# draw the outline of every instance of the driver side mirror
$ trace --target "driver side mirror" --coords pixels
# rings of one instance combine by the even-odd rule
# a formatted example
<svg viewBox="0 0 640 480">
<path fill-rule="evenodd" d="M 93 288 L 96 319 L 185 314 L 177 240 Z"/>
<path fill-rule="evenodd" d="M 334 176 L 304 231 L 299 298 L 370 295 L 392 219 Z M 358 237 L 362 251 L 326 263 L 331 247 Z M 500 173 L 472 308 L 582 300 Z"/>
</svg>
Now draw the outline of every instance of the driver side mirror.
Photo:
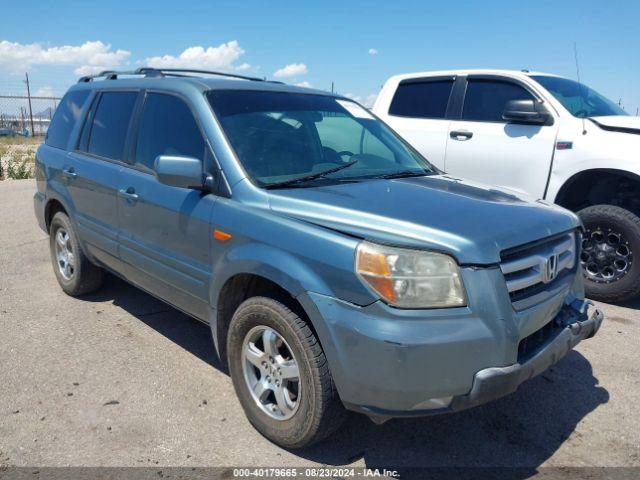
<svg viewBox="0 0 640 480">
<path fill-rule="evenodd" d="M 553 122 L 553 118 L 550 113 L 541 102 L 531 99 L 523 100 L 511 100 L 507 102 L 502 117 L 504 120 L 515 123 L 545 125 L 551 125 Z"/>
<path fill-rule="evenodd" d="M 163 184 L 176 187 L 198 189 L 204 189 L 208 180 L 204 178 L 202 161 L 195 158 L 178 156 L 160 155 L 155 160 L 155 166 L 154 170 L 157 178 Z"/>
</svg>

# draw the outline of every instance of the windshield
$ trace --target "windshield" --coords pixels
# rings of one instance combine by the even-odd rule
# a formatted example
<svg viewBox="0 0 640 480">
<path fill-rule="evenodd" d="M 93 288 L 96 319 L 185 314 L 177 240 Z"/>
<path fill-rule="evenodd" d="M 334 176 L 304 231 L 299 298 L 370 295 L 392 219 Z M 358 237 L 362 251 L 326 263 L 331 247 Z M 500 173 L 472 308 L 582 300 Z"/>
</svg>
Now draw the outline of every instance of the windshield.
<svg viewBox="0 0 640 480">
<path fill-rule="evenodd" d="M 626 115 L 628 114 L 616 104 L 587 86 L 572 80 L 558 77 L 536 75 L 530 77 L 539 83 L 546 89 L 574 116 L 580 118 L 599 116 Z"/>
<path fill-rule="evenodd" d="M 387 127 L 355 102 L 323 95 L 279 92 L 232 90 L 216 90 L 208 93 L 207 97 L 240 161 L 251 178 L 261 187 L 305 186 L 320 183 L 360 180 L 370 178 L 393 176 L 427 175 L 437 171 L 428 162 L 401 140 Z"/>
</svg>

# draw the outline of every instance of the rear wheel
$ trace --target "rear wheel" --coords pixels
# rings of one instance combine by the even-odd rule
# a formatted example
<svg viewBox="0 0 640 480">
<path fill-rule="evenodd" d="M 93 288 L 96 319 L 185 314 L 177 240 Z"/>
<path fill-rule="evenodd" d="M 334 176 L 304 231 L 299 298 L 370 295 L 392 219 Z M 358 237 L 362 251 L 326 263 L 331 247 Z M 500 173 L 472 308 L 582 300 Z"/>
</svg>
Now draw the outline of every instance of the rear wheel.
<svg viewBox="0 0 640 480">
<path fill-rule="evenodd" d="M 52 220 L 50 227 L 50 251 L 54 272 L 59 284 L 65 293 L 74 296 L 85 294 L 96 290 L 102 285 L 104 272 L 89 261 L 80 248 L 76 234 L 68 217 L 64 212 L 57 212 Z"/>
<path fill-rule="evenodd" d="M 619 302 L 629 300 L 640 294 L 640 258 L 640 218 L 631 212 L 620 207 L 608 205 L 597 205 L 581 210 L 578 214 L 584 223 L 585 231 L 583 238 L 581 261 L 585 278 L 585 286 L 587 297 L 606 302 Z"/>
<path fill-rule="evenodd" d="M 230 371 L 236 393 L 249 420 L 260 433 L 279 445 L 288 448 L 302 448 L 321 440 L 331 434 L 341 425 L 345 412 L 336 392 L 326 359 L 319 343 L 307 322 L 278 300 L 265 297 L 253 297 L 242 303 L 235 312 L 230 325 L 227 344 Z"/>
</svg>

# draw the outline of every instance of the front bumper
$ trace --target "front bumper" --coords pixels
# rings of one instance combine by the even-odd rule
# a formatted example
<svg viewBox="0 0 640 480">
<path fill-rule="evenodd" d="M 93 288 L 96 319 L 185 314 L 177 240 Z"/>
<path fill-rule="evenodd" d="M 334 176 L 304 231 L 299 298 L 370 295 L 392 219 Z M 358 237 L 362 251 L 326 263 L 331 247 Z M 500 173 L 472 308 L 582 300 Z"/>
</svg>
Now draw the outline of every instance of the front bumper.
<svg viewBox="0 0 640 480">
<path fill-rule="evenodd" d="M 382 421 L 392 417 L 420 416 L 461 410 L 485 403 L 513 392 L 525 381 L 540 373 L 561 359 L 579 342 L 594 335 L 600 327 L 603 317 L 599 311 L 588 314 L 588 302 L 581 299 L 580 292 L 560 295 L 525 312 L 514 312 L 508 296 L 501 298 L 494 287 L 500 279 L 500 273 L 488 269 L 473 273 L 482 276 L 483 281 L 468 284 L 474 298 L 494 298 L 491 302 L 462 308 L 421 311 L 399 311 L 377 302 L 363 308 L 322 295 L 307 293 L 298 297 L 313 323 L 324 350 L 340 397 L 347 408 L 364 413 Z M 549 323 L 555 325 L 554 333 L 523 355 L 518 352 L 521 342 Z"/>
<path fill-rule="evenodd" d="M 469 394 L 455 397 L 451 403 L 450 409 L 454 411 L 462 410 L 486 403 L 516 391 L 519 385 L 541 373 L 556 363 L 562 358 L 582 340 L 590 338 L 596 334 L 600 327 L 603 320 L 603 313 L 597 309 L 587 318 L 570 323 L 552 340 L 524 363 L 518 363 L 505 367 L 494 367 L 481 370 L 475 375 L 472 389 Z M 581 314 L 586 316 L 586 312 Z"/>
<path fill-rule="evenodd" d="M 575 321 L 570 323 L 554 338 L 524 363 L 517 363 L 504 367 L 494 367 L 482 369 L 475 374 L 471 391 L 467 394 L 454 396 L 447 407 L 424 410 L 398 411 L 390 411 L 373 407 L 348 405 L 353 410 L 368 414 L 373 417 L 376 422 L 380 423 L 390 418 L 424 416 L 463 410 L 484 404 L 515 392 L 521 384 L 543 372 L 560 360 L 581 341 L 592 337 L 596 334 L 600 327 L 604 317 L 601 311 L 596 309 L 588 318 L 586 312 L 575 312 L 580 316 Z M 585 307 L 590 302 L 584 302 Z"/>
</svg>

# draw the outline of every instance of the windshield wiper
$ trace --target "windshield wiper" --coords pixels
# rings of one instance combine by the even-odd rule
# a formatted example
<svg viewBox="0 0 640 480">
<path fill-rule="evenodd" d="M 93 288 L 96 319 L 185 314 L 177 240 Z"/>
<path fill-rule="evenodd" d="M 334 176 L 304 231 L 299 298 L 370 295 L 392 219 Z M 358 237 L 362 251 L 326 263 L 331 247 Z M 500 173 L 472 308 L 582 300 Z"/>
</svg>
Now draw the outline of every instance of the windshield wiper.
<svg viewBox="0 0 640 480">
<path fill-rule="evenodd" d="M 277 188 L 290 185 L 301 182 L 305 182 L 320 178 L 347 168 L 357 163 L 359 160 L 353 160 L 344 164 L 331 169 L 311 174 L 304 176 L 291 179 L 279 182 L 271 183 L 264 186 L 268 189 Z"/>
<path fill-rule="evenodd" d="M 400 171 L 387 174 L 379 175 L 372 177 L 373 178 L 387 179 L 404 178 L 411 177 L 426 176 L 431 174 L 432 172 L 409 170 Z"/>
</svg>

